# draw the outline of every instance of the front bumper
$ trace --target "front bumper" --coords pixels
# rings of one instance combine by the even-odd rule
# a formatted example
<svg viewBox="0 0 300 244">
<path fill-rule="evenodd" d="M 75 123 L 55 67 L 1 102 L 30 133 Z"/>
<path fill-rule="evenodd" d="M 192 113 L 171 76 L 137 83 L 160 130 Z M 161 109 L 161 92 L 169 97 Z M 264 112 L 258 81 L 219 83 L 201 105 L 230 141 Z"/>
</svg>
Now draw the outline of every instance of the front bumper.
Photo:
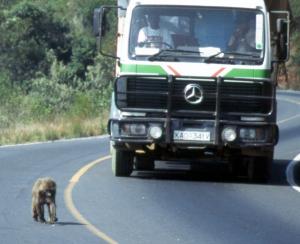
<svg viewBox="0 0 300 244">
<path fill-rule="evenodd" d="M 250 147 L 273 146 L 277 144 L 279 135 L 277 125 L 264 122 L 247 122 L 225 121 L 220 120 L 217 124 L 214 120 L 169 119 L 169 120 L 158 118 L 134 118 L 131 117 L 118 120 L 110 120 L 109 125 L 109 130 L 112 141 L 123 143 L 129 143 L 143 145 L 155 143 L 162 145 L 176 145 L 199 146 L 219 146 L 217 147 L 227 146 L 235 148 L 244 147 Z M 157 138 L 153 138 L 150 132 L 151 127 L 160 127 L 162 131 L 161 137 Z M 228 131 L 228 133 L 236 133 L 228 136 L 224 135 Z"/>
</svg>

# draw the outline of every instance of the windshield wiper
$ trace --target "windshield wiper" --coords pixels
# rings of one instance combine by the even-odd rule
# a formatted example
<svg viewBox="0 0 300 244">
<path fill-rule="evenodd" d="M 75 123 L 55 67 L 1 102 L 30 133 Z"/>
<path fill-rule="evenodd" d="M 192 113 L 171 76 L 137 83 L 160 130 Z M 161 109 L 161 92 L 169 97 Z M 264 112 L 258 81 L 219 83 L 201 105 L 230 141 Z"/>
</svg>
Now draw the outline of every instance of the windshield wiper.
<svg viewBox="0 0 300 244">
<path fill-rule="evenodd" d="M 224 59 L 229 60 L 227 59 L 232 60 L 237 59 L 237 56 L 239 56 L 238 60 L 239 59 L 241 59 L 241 57 L 250 57 L 253 59 L 246 59 L 252 61 L 254 59 L 256 60 L 260 58 L 261 57 L 257 54 L 251 53 L 233 52 L 219 51 L 221 52 L 219 52 L 208 57 L 204 60 L 205 63 L 209 63 L 210 62 L 216 58 Z M 222 54 L 224 55 L 224 57 L 217 57 Z"/>
<path fill-rule="evenodd" d="M 197 57 L 200 57 L 201 52 L 197 51 L 184 50 L 178 49 L 161 49 L 159 52 L 153 55 L 148 58 L 149 61 L 165 60 L 172 61 L 179 61 L 177 57 L 194 57 L 196 53 L 197 54 L 200 55 Z"/>
</svg>

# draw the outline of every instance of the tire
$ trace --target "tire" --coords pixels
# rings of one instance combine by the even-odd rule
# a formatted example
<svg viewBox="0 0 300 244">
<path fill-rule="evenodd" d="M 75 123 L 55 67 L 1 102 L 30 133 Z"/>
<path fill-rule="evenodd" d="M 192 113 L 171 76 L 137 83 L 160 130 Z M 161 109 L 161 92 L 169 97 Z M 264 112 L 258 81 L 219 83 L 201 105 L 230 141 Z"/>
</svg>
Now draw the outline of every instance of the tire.
<svg viewBox="0 0 300 244">
<path fill-rule="evenodd" d="M 115 176 L 120 177 L 126 177 L 130 176 L 133 170 L 133 160 L 134 156 L 133 152 L 129 151 L 112 148 L 112 171 Z"/>
<path fill-rule="evenodd" d="M 136 170 L 141 170 L 150 171 L 154 170 L 155 166 L 154 162 L 154 158 L 153 157 L 146 154 L 144 155 L 138 155 L 136 156 L 134 165 Z"/>
</svg>

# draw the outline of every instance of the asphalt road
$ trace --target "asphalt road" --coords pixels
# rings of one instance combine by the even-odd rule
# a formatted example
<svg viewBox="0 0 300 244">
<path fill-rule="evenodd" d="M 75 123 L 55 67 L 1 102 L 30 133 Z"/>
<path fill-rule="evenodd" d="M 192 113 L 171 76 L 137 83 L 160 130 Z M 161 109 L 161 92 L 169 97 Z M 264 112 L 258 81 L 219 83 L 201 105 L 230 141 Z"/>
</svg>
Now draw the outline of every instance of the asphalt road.
<svg viewBox="0 0 300 244">
<path fill-rule="evenodd" d="M 248 183 L 242 180 L 236 181 L 228 180 L 222 169 L 208 168 L 205 174 L 192 175 L 185 171 L 186 165 L 182 165 L 172 172 L 168 169 L 174 166 L 159 164 L 162 169 L 152 173 L 147 172 L 135 173 L 131 178 L 116 178 L 111 175 L 110 159 L 94 161 L 109 154 L 108 138 L 101 138 L 9 147 L 0 147 L 0 243 L 31 243 L 114 243 L 202 243 L 206 244 L 263 243 L 300 244 L 300 193 L 291 187 L 286 181 L 286 168 L 293 158 L 300 153 L 300 94 L 294 93 L 278 92 L 278 121 L 280 128 L 280 140 L 276 150 L 273 166 L 271 182 L 264 185 Z M 59 223 L 52 225 L 35 223 L 32 219 L 30 210 L 31 198 L 31 188 L 35 180 L 42 176 L 52 176 L 58 183 L 57 203 Z M 83 167 L 92 162 L 95 163 L 85 172 Z"/>
</svg>

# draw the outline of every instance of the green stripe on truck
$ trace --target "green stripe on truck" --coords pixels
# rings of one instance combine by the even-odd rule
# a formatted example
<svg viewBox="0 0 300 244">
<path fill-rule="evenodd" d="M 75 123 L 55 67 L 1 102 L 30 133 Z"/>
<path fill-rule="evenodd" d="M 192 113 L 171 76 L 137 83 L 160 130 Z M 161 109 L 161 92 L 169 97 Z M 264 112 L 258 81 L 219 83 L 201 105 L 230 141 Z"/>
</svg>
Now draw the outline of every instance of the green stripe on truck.
<svg viewBox="0 0 300 244">
<path fill-rule="evenodd" d="M 262 69 L 233 69 L 227 73 L 224 77 L 229 78 L 229 77 L 232 78 L 270 78 L 271 74 L 270 70 Z"/>
<path fill-rule="evenodd" d="M 130 73 L 145 74 L 162 75 L 167 75 L 167 73 L 161 66 L 157 65 L 145 65 L 127 64 L 121 64 L 121 72 L 124 73 Z"/>
<path fill-rule="evenodd" d="M 149 65 L 129 64 L 121 64 L 121 72 L 124 73 L 144 74 L 161 75 L 168 75 L 168 73 L 159 65 Z M 232 69 L 223 77 L 228 78 L 270 78 L 271 74 L 271 71 L 266 69 Z"/>
</svg>

